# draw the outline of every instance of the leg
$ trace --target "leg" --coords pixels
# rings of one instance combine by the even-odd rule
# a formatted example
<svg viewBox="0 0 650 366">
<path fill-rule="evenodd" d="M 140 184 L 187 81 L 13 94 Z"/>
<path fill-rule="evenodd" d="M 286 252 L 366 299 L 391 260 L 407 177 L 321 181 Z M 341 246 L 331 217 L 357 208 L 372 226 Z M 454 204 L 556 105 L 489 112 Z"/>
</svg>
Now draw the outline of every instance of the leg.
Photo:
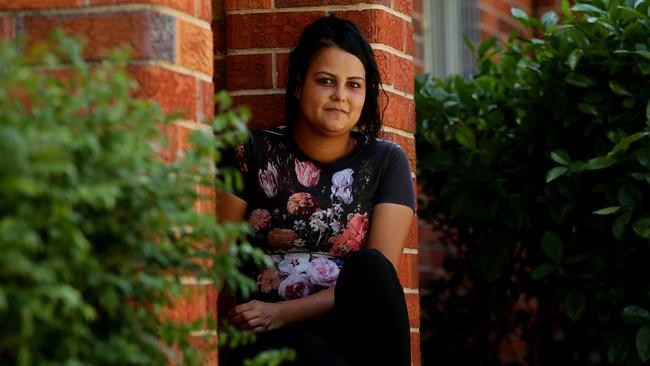
<svg viewBox="0 0 650 366">
<path fill-rule="evenodd" d="M 335 291 L 335 310 L 340 326 L 341 346 L 347 362 L 350 366 L 365 365 L 381 365 L 410 366 L 410 329 L 407 310 L 403 291 L 392 263 L 377 250 L 368 249 L 351 254 L 347 259 L 339 275 Z"/>
</svg>

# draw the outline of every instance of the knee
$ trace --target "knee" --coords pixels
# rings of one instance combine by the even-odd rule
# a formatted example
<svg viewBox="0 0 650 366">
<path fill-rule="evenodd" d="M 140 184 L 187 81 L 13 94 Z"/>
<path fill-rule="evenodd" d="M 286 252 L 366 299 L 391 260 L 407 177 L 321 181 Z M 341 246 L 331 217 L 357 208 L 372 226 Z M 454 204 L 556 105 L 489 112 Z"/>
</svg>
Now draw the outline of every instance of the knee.
<svg viewBox="0 0 650 366">
<path fill-rule="evenodd" d="M 358 304 L 368 304 L 368 306 L 376 307 L 380 304 L 388 305 L 399 301 L 403 302 L 404 296 L 402 287 L 395 269 L 392 264 L 380 251 L 373 249 L 365 249 L 351 254 L 347 258 L 340 272 L 335 289 L 335 306 L 340 309 L 358 306 Z"/>
<path fill-rule="evenodd" d="M 397 276 L 395 269 L 391 262 L 379 251 L 375 249 L 362 249 L 349 255 L 344 264 L 342 271 L 352 272 L 357 279 L 365 278 L 371 280 L 375 280 L 389 276 Z"/>
</svg>

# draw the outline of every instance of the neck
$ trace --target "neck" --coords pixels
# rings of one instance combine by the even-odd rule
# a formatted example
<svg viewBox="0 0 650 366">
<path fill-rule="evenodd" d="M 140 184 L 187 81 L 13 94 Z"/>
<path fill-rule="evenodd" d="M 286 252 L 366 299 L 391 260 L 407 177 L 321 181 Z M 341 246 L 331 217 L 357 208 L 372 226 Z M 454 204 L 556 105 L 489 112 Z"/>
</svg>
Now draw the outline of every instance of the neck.
<svg viewBox="0 0 650 366">
<path fill-rule="evenodd" d="M 295 140 L 300 149 L 308 156 L 313 159 L 322 162 L 331 162 L 337 160 L 350 152 L 354 146 L 353 138 L 351 137 L 349 132 L 345 134 L 334 136 L 329 136 L 316 133 L 304 127 L 300 124 L 296 124 L 293 129 L 292 133 Z"/>
</svg>

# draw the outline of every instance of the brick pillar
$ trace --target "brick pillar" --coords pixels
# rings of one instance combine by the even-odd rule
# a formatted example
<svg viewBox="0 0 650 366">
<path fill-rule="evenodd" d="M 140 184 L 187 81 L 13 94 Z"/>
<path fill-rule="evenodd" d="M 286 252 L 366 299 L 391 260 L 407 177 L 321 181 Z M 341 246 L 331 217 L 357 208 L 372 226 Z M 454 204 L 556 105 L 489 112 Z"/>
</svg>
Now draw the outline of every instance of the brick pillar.
<svg viewBox="0 0 650 366">
<path fill-rule="evenodd" d="M 303 28 L 320 16 L 333 13 L 356 22 L 369 39 L 374 50 L 382 76 L 383 86 L 389 96 L 389 103 L 384 115 L 384 130 L 381 137 L 398 143 L 406 150 L 415 172 L 415 145 L 414 141 L 415 117 L 413 94 L 414 58 L 413 27 L 413 0 L 374 0 L 370 1 L 338 0 L 216 0 L 212 3 L 219 8 L 223 2 L 225 22 L 221 18 L 214 19 L 219 25 L 225 23 L 225 54 L 218 50 L 216 58 L 225 57 L 225 78 L 219 78 L 219 86 L 224 85 L 236 103 L 249 106 L 252 111 L 251 127 L 270 127 L 284 124 L 284 90 L 287 79 L 286 73 L 288 54 Z M 417 261 L 417 225 L 414 219 L 403 256 L 399 274 L 406 294 L 411 322 L 413 365 L 420 365 L 419 334 L 419 299 Z M 382 109 L 386 104 L 386 99 L 382 99 Z"/>
<path fill-rule="evenodd" d="M 213 67 L 212 34 L 210 23 L 212 17 L 210 0 L 47 0 L 0 0 L 0 38 L 8 38 L 24 34 L 35 40 L 47 39 L 54 27 L 60 27 L 68 34 L 79 34 L 87 39 L 84 58 L 89 61 L 101 60 L 104 51 L 126 45 L 132 48 L 132 58 L 127 69 L 140 86 L 136 96 L 156 100 L 166 112 L 183 112 L 181 119 L 167 128 L 165 132 L 172 142 L 172 149 L 182 149 L 191 130 L 211 127 L 202 123 L 213 117 L 214 109 L 212 98 L 214 91 L 212 81 Z M 216 314 L 216 292 L 211 283 L 195 278 L 183 278 L 184 295 L 173 308 L 166 311 L 165 316 L 176 321 L 189 322 L 207 314 Z M 210 199 L 195 205 L 200 212 L 214 212 L 214 200 Z M 216 365 L 216 349 L 207 350 L 205 364 Z M 198 344 L 206 332 L 200 332 L 192 336 L 192 341 Z"/>
</svg>

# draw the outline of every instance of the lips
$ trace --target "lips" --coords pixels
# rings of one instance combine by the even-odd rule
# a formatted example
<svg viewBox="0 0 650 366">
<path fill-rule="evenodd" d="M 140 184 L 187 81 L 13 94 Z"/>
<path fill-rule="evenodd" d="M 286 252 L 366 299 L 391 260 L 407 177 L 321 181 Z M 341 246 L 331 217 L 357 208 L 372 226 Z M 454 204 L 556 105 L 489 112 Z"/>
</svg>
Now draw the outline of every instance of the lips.
<svg viewBox="0 0 650 366">
<path fill-rule="evenodd" d="M 347 114 L 348 112 L 342 109 L 334 108 L 325 108 L 326 111 L 333 112 L 338 112 Z"/>
</svg>

